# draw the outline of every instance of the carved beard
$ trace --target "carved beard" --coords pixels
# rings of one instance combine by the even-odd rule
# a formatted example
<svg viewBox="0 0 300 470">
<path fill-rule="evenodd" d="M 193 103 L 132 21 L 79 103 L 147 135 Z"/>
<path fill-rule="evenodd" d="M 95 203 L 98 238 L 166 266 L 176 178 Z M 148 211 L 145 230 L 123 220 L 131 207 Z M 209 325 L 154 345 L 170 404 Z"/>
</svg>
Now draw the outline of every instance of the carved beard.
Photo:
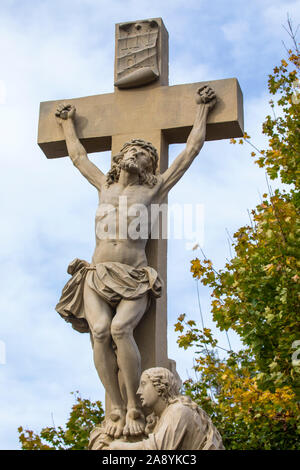
<svg viewBox="0 0 300 470">
<path fill-rule="evenodd" d="M 123 159 L 120 163 L 120 166 L 122 169 L 131 173 L 139 173 L 139 168 L 134 157 L 131 158 L 125 161 Z"/>
</svg>

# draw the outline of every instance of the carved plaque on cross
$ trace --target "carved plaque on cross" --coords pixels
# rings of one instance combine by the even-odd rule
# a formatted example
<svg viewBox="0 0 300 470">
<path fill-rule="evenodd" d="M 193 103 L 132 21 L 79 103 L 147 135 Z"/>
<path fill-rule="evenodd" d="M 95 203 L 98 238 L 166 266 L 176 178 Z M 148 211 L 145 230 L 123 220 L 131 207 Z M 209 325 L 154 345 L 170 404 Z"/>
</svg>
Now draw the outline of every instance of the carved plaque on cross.
<svg viewBox="0 0 300 470">
<path fill-rule="evenodd" d="M 119 88 L 132 88 L 136 86 L 140 86 L 154 81 L 158 79 L 160 74 L 159 65 L 159 52 L 160 26 L 156 20 L 146 20 L 142 21 L 118 24 L 116 27 L 116 80 L 115 85 Z"/>
</svg>

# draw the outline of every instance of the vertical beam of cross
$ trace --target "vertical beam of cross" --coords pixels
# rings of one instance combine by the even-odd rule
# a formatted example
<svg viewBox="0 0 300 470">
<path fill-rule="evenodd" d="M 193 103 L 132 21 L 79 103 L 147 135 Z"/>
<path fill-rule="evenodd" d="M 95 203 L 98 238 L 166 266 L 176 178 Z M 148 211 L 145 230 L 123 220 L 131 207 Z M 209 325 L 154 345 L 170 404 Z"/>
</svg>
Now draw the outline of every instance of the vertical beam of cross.
<svg viewBox="0 0 300 470">
<path fill-rule="evenodd" d="M 142 370 L 155 366 L 169 367 L 169 363 L 167 355 L 167 239 L 148 239 L 146 250 L 148 264 L 158 272 L 164 281 L 164 285 L 162 297 L 152 302 L 148 310 L 135 331 L 135 338 L 141 354 L 142 362 Z M 157 148 L 159 155 L 158 171 L 162 172 L 166 170 L 168 166 L 168 145 L 161 130 L 147 130 L 141 133 L 132 133 L 128 135 L 120 135 L 112 137 L 112 155 L 118 153 L 123 144 L 133 138 L 140 138 L 150 142 Z M 167 199 L 163 202 L 168 203 Z"/>
<path fill-rule="evenodd" d="M 116 24 L 115 33 L 115 82 L 116 86 L 115 90 L 116 98 L 135 101 L 138 90 L 135 85 L 137 76 L 139 80 L 150 80 L 153 71 L 152 80 L 143 86 L 150 90 L 157 87 L 168 86 L 168 33 L 161 19 L 137 21 L 124 24 Z M 141 354 L 142 364 L 142 370 L 156 366 L 170 367 L 167 352 L 167 239 L 154 240 L 150 239 L 147 243 L 146 251 L 148 263 L 159 273 L 164 282 L 164 287 L 162 297 L 152 301 L 148 310 L 135 331 L 135 338 Z M 120 134 L 112 136 L 112 155 L 117 154 L 124 143 L 134 138 L 138 138 L 152 143 L 159 152 L 158 172 L 162 173 L 168 168 L 168 145 L 161 129 L 154 129 L 152 121 L 153 117 L 150 108 L 148 118 L 144 116 L 145 121 L 144 128 L 138 131 L 134 129 L 128 134 Z M 138 104 L 135 113 L 140 113 Z M 140 72 L 144 72 L 145 76 L 139 75 Z M 121 80 L 121 86 L 117 85 Z"/>
</svg>

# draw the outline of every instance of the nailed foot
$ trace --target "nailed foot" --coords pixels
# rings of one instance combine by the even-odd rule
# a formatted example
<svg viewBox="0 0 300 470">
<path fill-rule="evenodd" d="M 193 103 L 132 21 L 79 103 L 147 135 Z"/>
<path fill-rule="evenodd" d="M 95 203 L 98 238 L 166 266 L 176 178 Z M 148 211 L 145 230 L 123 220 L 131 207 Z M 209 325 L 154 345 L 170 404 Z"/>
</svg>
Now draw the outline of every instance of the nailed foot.
<svg viewBox="0 0 300 470">
<path fill-rule="evenodd" d="M 116 408 L 112 409 L 105 421 L 106 421 L 105 429 L 105 433 L 112 437 L 117 438 L 119 438 L 123 433 L 124 428 L 125 424 L 125 414 L 124 410 Z"/>
<path fill-rule="evenodd" d="M 126 424 L 124 428 L 123 433 L 125 436 L 136 436 L 144 433 L 145 425 L 145 419 L 143 414 L 142 411 L 136 408 L 129 408 L 126 415 Z"/>
</svg>

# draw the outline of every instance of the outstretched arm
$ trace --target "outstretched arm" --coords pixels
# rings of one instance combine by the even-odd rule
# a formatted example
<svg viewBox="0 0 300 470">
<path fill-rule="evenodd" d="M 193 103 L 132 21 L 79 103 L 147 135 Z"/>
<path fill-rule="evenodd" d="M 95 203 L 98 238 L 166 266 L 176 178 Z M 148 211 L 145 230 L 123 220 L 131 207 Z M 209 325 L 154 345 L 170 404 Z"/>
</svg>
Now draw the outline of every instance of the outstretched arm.
<svg viewBox="0 0 300 470">
<path fill-rule="evenodd" d="M 99 190 L 105 182 L 105 175 L 100 171 L 98 167 L 89 160 L 85 149 L 78 139 L 74 122 L 74 118 L 76 110 L 74 106 L 72 105 L 61 104 L 57 109 L 56 113 L 56 117 L 59 124 L 62 127 L 64 134 L 69 155 L 73 163 L 87 180 Z"/>
<path fill-rule="evenodd" d="M 216 100 L 216 96 L 213 90 L 207 86 L 203 86 L 197 90 L 195 99 L 198 105 L 194 124 L 187 141 L 185 149 L 181 152 L 168 169 L 162 174 L 163 182 L 162 188 L 163 196 L 165 196 L 168 192 L 184 174 L 200 151 L 204 143 L 205 139 L 207 117 L 210 110 L 215 106 Z"/>
</svg>

